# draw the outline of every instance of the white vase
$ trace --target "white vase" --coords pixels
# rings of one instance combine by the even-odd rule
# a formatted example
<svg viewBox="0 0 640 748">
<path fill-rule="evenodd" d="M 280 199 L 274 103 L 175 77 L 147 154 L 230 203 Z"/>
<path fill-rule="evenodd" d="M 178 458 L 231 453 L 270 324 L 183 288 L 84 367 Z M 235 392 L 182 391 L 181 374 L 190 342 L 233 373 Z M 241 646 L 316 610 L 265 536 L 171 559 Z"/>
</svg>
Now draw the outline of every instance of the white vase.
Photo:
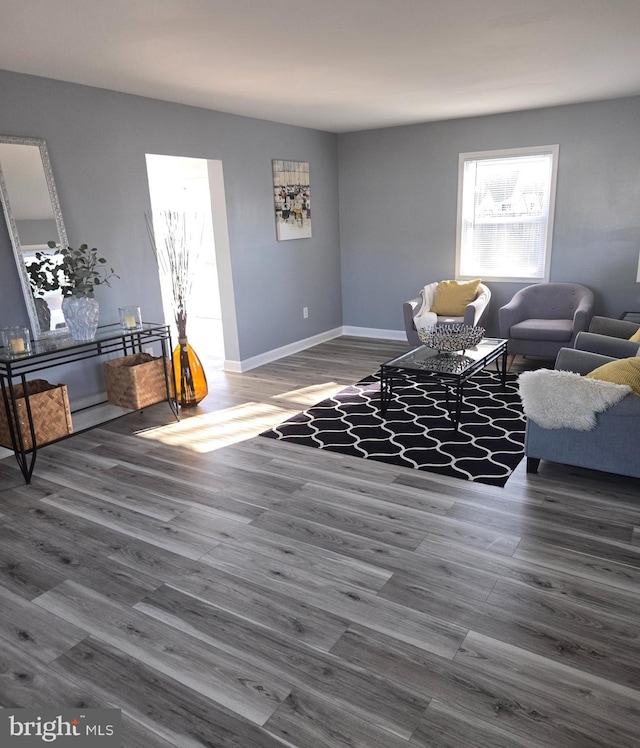
<svg viewBox="0 0 640 748">
<path fill-rule="evenodd" d="M 70 333 L 74 340 L 79 341 L 88 341 L 94 339 L 98 324 L 99 314 L 99 303 L 97 299 L 88 297 L 65 296 L 62 302 L 62 312 Z"/>
</svg>

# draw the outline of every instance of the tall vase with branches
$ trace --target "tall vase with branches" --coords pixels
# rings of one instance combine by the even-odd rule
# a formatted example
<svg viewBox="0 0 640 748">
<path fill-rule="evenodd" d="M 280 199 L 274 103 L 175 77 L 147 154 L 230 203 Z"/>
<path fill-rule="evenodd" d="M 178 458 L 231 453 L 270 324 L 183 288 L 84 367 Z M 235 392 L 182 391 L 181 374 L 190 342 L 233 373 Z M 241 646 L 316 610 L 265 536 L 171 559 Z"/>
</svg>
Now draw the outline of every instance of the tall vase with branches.
<svg viewBox="0 0 640 748">
<path fill-rule="evenodd" d="M 183 407 L 193 407 L 208 394 L 208 387 L 204 370 L 200 360 L 188 341 L 187 334 L 187 307 L 192 291 L 195 261 L 201 242 L 201 231 L 198 239 L 197 228 L 200 223 L 196 215 L 192 217 L 181 211 L 165 210 L 158 215 L 156 223 L 161 240 L 157 241 L 152 219 L 146 214 L 145 218 L 152 248 L 162 275 L 170 287 L 175 322 L 178 334 L 178 343 L 173 355 L 174 368 L 176 377 L 178 402 Z"/>
</svg>

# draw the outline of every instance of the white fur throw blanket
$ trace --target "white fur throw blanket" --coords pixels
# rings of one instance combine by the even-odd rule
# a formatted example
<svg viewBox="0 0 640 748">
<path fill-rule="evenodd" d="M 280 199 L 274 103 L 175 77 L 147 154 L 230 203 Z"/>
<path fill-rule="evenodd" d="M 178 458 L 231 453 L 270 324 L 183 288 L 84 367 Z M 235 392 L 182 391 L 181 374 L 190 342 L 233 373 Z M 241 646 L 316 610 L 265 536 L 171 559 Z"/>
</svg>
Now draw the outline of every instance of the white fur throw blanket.
<svg viewBox="0 0 640 748">
<path fill-rule="evenodd" d="M 541 369 L 522 373 L 518 379 L 520 394 L 526 416 L 543 428 L 550 429 L 569 428 L 582 431 L 592 430 L 596 425 L 596 413 L 601 412 L 614 405 L 632 391 L 631 387 L 583 377 L 574 372 Z"/>
<path fill-rule="evenodd" d="M 435 302 L 436 288 L 439 283 L 435 282 L 424 286 L 420 293 L 422 300 L 421 305 L 414 315 L 414 325 L 417 329 L 433 327 L 437 322 L 437 315 L 430 311 Z"/>
</svg>

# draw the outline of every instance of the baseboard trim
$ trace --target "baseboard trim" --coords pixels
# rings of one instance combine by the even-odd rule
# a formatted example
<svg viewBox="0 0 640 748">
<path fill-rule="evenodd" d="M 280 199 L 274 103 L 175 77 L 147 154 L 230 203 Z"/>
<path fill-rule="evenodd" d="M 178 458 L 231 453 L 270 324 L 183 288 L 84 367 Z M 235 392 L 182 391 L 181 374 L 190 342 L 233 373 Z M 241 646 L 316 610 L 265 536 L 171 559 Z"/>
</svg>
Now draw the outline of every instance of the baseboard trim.
<svg viewBox="0 0 640 748">
<path fill-rule="evenodd" d="M 370 338 L 376 338 L 394 340 L 402 340 L 406 341 L 406 332 L 402 330 L 393 330 L 351 326 L 343 326 L 343 334 L 357 337 Z"/>
<path fill-rule="evenodd" d="M 224 371 L 236 373 L 242 373 L 292 354 L 293 354 L 343 335 L 343 328 L 339 327 L 324 332 L 266 352 L 250 358 L 238 361 L 236 360 L 225 360 L 223 366 Z"/>
<path fill-rule="evenodd" d="M 242 362 L 235 360 L 230 360 L 224 359 L 222 367 L 223 371 L 234 373 L 242 373 Z"/>
</svg>

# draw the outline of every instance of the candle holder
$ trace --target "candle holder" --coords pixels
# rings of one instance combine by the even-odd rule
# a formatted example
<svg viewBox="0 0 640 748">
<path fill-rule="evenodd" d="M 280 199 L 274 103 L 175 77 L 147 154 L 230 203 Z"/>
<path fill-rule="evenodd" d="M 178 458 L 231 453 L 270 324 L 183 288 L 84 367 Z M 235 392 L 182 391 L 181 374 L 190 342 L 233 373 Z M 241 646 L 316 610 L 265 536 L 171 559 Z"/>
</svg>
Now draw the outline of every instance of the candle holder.
<svg viewBox="0 0 640 748">
<path fill-rule="evenodd" d="M 30 334 L 28 327 L 18 326 L 3 328 L 0 331 L 0 335 L 5 354 L 9 355 L 16 358 L 31 354 L 32 350 Z"/>
<path fill-rule="evenodd" d="M 141 311 L 139 306 L 127 306 L 119 308 L 121 326 L 124 332 L 129 332 L 142 330 L 143 326 L 142 323 Z"/>
</svg>

